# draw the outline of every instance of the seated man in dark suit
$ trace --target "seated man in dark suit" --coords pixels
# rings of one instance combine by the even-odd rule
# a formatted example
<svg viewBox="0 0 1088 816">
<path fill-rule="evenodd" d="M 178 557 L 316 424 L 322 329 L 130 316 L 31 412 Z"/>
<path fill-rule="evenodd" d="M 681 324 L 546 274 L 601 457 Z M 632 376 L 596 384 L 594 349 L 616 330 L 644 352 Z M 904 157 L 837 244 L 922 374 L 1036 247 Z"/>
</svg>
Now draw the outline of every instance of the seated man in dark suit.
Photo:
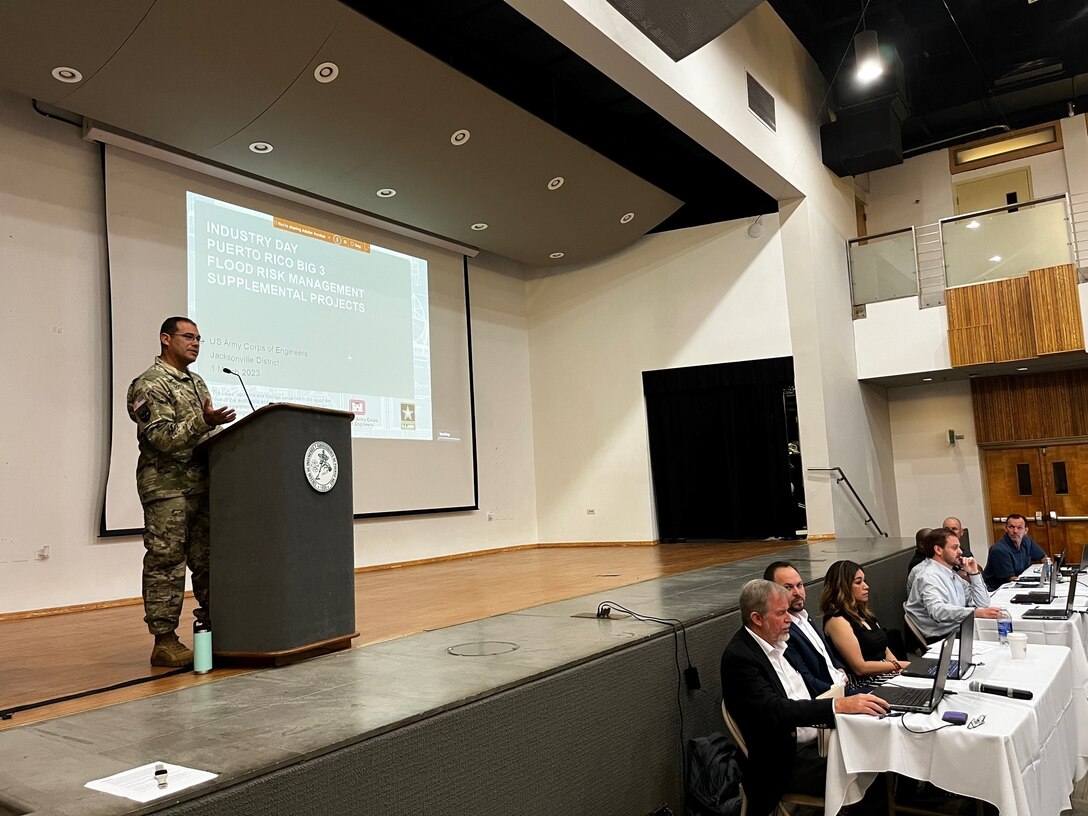
<svg viewBox="0 0 1088 816">
<path fill-rule="evenodd" d="M 839 659 L 829 647 L 819 624 L 813 624 L 805 608 L 806 592 L 803 580 L 793 564 L 783 561 L 776 561 L 767 566 L 763 577 L 785 588 L 789 595 L 789 610 L 791 618 L 790 638 L 787 642 L 785 656 L 802 675 L 811 694 L 816 696 L 829 690 L 833 684 L 847 684 L 848 678 Z"/>
<path fill-rule="evenodd" d="M 783 656 L 790 629 L 789 596 L 785 589 L 772 582 L 756 579 L 742 587 L 739 604 L 743 625 L 727 646 L 721 659 L 721 681 L 724 704 L 736 722 L 747 745 L 748 757 L 742 764 L 742 779 L 750 816 L 766 816 L 772 813 L 785 791 L 823 795 L 827 762 L 818 755 L 816 726 L 833 724 L 836 714 L 884 715 L 888 709 L 886 702 L 870 694 L 813 700 L 800 675 Z"/>
</svg>

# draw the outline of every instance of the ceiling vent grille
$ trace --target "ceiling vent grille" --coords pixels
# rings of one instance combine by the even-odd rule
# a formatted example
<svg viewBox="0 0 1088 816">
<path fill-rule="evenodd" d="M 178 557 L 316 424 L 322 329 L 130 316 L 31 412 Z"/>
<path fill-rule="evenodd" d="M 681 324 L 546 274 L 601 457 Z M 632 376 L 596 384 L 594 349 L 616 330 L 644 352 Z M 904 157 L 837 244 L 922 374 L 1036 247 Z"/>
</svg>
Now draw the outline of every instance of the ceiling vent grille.
<svg viewBox="0 0 1088 816">
<path fill-rule="evenodd" d="M 773 96 L 748 73 L 746 72 L 748 104 L 749 110 L 754 114 L 772 131 L 776 132 L 775 101 Z"/>
</svg>

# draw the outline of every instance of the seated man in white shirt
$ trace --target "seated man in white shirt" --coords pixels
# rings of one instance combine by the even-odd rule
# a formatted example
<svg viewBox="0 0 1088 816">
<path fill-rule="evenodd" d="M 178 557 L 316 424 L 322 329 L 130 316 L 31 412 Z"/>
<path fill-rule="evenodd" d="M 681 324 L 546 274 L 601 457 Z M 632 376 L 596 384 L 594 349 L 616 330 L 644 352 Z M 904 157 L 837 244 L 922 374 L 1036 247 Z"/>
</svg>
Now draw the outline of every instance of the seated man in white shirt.
<svg viewBox="0 0 1088 816">
<path fill-rule="evenodd" d="M 750 816 L 770 816 L 785 791 L 823 794 L 827 762 L 818 755 L 815 728 L 805 726 L 832 725 L 837 714 L 867 714 L 875 716 L 887 714 L 888 706 L 881 698 L 868 694 L 813 700 L 797 670 L 783 656 L 791 625 L 788 593 L 775 583 L 758 579 L 747 582 L 740 593 L 739 606 L 743 624 L 726 647 L 721 660 L 721 683 L 724 702 L 746 742 L 748 756 L 742 763 L 742 778 Z"/>
<path fill-rule="evenodd" d="M 791 636 L 787 643 L 785 656 L 803 676 L 810 691 L 815 695 L 824 693 L 834 684 L 847 684 L 848 678 L 840 662 L 832 654 L 819 624 L 814 625 L 805 607 L 806 595 L 805 585 L 798 571 L 793 564 L 783 561 L 776 561 L 767 566 L 763 577 L 785 588 L 789 594 L 789 608 L 792 624 L 790 631 Z"/>
<path fill-rule="evenodd" d="M 937 528 L 925 538 L 927 560 L 915 568 L 905 609 L 916 621 L 921 632 L 932 642 L 959 627 L 963 620 L 969 617 L 996 619 L 1000 608 L 989 606 L 989 595 L 974 557 L 962 558 L 959 539 L 946 528 Z M 957 575 L 961 570 L 964 577 Z"/>
</svg>

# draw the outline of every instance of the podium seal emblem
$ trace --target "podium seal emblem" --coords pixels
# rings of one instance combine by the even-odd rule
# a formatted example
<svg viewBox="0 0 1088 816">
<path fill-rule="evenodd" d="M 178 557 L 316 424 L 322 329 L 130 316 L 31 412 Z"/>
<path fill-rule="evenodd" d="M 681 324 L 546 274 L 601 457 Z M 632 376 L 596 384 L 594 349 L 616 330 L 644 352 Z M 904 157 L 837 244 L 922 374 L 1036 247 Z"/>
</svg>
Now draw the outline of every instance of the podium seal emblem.
<svg viewBox="0 0 1088 816">
<path fill-rule="evenodd" d="M 335 486 L 338 475 L 338 463 L 336 455 L 332 448 L 326 443 L 322 441 L 316 441 L 309 446 L 304 457 L 304 469 L 307 480 L 312 488 L 317 491 L 323 493 L 327 492 Z"/>
</svg>

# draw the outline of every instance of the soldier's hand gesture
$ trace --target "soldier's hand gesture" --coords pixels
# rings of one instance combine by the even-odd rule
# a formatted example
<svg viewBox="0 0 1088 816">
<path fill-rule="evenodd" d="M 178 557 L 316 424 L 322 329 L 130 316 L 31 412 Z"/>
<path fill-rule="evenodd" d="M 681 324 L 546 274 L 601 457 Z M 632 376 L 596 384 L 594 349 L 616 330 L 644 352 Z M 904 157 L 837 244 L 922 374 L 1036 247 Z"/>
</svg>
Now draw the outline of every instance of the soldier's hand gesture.
<svg viewBox="0 0 1088 816">
<path fill-rule="evenodd" d="M 203 414 L 204 420 L 208 425 L 215 426 L 223 425 L 233 421 L 235 418 L 235 411 L 229 407 L 222 407 L 217 409 L 213 409 L 211 399 L 207 398 L 204 403 L 203 408 Z"/>
</svg>

